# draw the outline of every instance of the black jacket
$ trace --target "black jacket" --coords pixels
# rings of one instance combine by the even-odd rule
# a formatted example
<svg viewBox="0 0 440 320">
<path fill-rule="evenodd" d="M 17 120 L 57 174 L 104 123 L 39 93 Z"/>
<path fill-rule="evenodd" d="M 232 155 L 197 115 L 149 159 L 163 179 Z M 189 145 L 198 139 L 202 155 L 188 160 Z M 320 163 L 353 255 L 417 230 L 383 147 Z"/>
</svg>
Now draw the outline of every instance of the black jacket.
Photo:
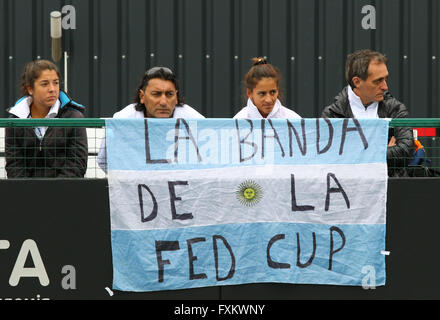
<svg viewBox="0 0 440 320">
<path fill-rule="evenodd" d="M 396 146 L 390 147 L 387 148 L 387 154 L 388 172 L 389 176 L 406 176 L 405 166 L 409 161 L 413 154 L 414 148 L 414 143 L 413 139 L 412 128 L 402 127 L 390 128 L 389 137 L 394 136 L 396 140 Z M 335 98 L 332 104 L 324 108 L 321 117 L 326 118 L 353 118 L 353 114 L 349 102 L 347 90 L 346 86 Z M 405 105 L 396 99 L 388 92 L 384 96 L 384 101 L 379 102 L 378 109 L 378 116 L 381 118 L 407 118 L 409 114 Z"/>
<path fill-rule="evenodd" d="M 41 142 L 35 133 L 34 128 L 14 127 L 10 127 L 5 129 L 5 138 L 6 170 L 8 178 L 30 178 L 34 177 L 49 178 L 65 178 L 84 177 L 87 168 L 88 150 L 86 128 L 62 127 L 48 127 Z M 60 92 L 60 100 L 61 104 L 56 118 L 83 118 L 84 107 L 72 101 L 64 92 Z M 10 114 L 10 118 L 19 118 L 14 114 Z M 17 102 L 16 107 L 21 101 L 23 104 L 23 98 Z M 11 107 L 7 112 L 11 112 Z"/>
</svg>

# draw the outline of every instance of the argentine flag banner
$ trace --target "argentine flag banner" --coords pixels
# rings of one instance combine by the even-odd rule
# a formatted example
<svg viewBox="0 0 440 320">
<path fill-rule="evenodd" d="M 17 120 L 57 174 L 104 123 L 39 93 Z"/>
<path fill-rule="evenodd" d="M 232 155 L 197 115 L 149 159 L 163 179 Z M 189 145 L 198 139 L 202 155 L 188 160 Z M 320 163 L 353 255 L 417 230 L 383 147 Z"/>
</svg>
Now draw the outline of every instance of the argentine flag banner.
<svg viewBox="0 0 440 320">
<path fill-rule="evenodd" d="M 385 284 L 385 256 L 381 253 L 385 248 L 387 176 L 386 154 L 388 135 L 388 121 L 384 119 L 156 119 L 106 119 L 106 135 L 113 263 L 113 289 L 127 291 L 152 291 L 268 282 L 362 286 L 367 285 L 379 286 Z"/>
</svg>

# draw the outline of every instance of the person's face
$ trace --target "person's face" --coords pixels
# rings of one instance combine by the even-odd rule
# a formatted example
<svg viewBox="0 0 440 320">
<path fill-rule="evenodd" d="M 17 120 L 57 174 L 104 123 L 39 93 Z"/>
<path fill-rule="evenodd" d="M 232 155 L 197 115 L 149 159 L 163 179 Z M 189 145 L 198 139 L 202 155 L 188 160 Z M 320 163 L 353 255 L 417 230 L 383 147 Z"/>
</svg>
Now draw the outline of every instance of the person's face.
<svg viewBox="0 0 440 320">
<path fill-rule="evenodd" d="M 168 118 L 172 117 L 175 107 L 178 101 L 177 95 L 177 91 L 172 81 L 154 78 L 149 80 L 148 84 L 144 90 L 140 90 L 139 94 L 140 102 L 145 105 L 147 112 L 147 117 L 156 118 Z"/>
<path fill-rule="evenodd" d="M 388 72 L 387 68 L 385 64 L 372 61 L 369 65 L 368 72 L 368 78 L 365 80 L 363 80 L 358 77 L 353 77 L 353 82 L 356 87 L 354 91 L 360 98 L 363 104 L 368 104 L 374 102 L 379 102 L 383 100 L 384 94 L 388 89 L 386 81 L 388 77 Z"/>
<path fill-rule="evenodd" d="M 56 102 L 59 96 L 59 78 L 57 72 L 53 70 L 44 70 L 37 79 L 36 79 L 32 88 L 27 86 L 28 94 L 32 96 L 33 100 L 33 103 L 39 106 L 49 108 L 53 106 Z"/>
<path fill-rule="evenodd" d="M 261 114 L 261 115 L 266 116 L 271 112 L 275 104 L 279 94 L 279 89 L 277 84 L 274 78 L 262 78 L 256 85 L 253 90 L 247 89 L 248 98 L 250 98 Z"/>
</svg>

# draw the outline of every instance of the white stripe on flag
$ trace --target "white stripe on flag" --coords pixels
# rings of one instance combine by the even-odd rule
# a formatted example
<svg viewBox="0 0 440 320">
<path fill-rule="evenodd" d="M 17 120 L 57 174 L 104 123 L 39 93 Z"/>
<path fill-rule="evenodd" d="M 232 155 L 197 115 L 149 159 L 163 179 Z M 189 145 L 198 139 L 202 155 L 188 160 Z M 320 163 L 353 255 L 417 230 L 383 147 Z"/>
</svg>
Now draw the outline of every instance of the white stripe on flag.
<svg viewBox="0 0 440 320">
<path fill-rule="evenodd" d="M 331 224 L 385 224 L 387 184 L 386 163 L 367 164 L 274 166 L 235 167 L 202 170 L 160 171 L 123 171 L 113 170 L 109 172 L 110 201 L 112 220 L 112 230 L 142 230 L 161 229 L 241 223 L 268 222 L 318 223 Z"/>
</svg>

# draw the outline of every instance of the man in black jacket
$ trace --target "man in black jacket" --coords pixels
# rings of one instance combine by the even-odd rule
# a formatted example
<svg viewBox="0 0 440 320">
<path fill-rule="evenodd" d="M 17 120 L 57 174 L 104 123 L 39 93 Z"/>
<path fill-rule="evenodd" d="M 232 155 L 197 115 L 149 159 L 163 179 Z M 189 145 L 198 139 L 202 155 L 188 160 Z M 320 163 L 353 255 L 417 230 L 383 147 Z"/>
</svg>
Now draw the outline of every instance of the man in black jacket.
<svg viewBox="0 0 440 320">
<path fill-rule="evenodd" d="M 407 118 L 409 114 L 407 109 L 403 103 L 392 97 L 388 90 L 387 82 L 388 72 L 386 65 L 388 59 L 381 53 L 369 50 L 360 50 L 348 55 L 346 63 L 345 74 L 348 85 L 336 96 L 334 102 L 330 105 L 324 108 L 321 117 L 328 118 Z M 388 176 L 406 176 L 405 166 L 412 154 L 414 146 L 413 137 L 411 128 L 398 127 L 390 130 L 387 152 Z"/>
</svg>

